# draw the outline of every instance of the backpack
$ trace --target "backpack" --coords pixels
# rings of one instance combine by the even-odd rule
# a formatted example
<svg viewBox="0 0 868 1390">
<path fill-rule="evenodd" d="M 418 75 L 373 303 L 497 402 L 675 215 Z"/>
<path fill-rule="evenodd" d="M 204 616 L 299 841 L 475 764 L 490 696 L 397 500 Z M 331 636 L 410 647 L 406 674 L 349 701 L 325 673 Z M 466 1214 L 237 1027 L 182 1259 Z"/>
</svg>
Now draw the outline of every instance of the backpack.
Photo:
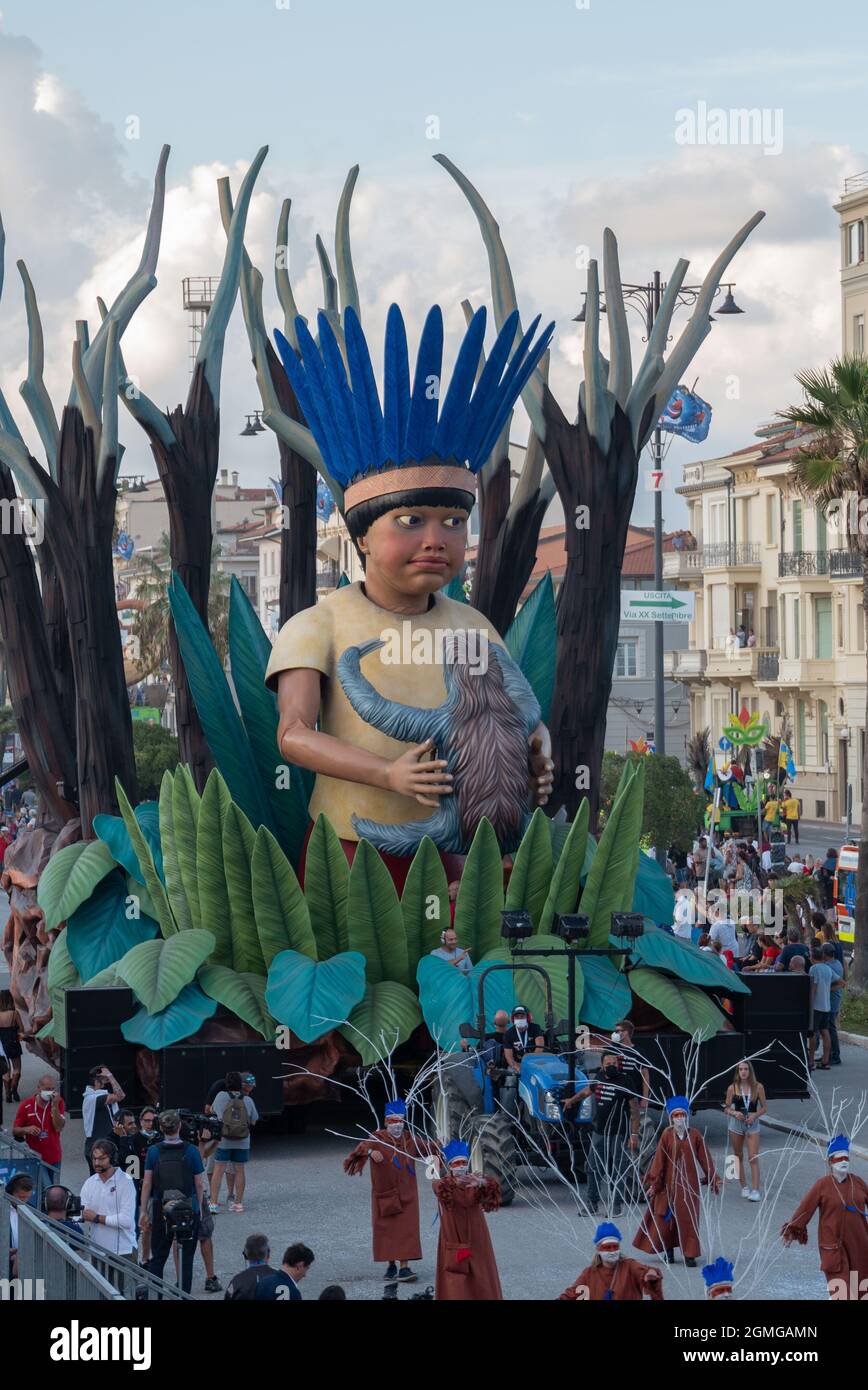
<svg viewBox="0 0 868 1390">
<path fill-rule="evenodd" d="M 192 1176 L 186 1166 L 185 1161 L 186 1144 L 159 1143 L 157 1159 L 154 1171 L 154 1194 L 160 1198 L 169 1191 L 180 1192 L 189 1198 L 195 1189 Z"/>
<path fill-rule="evenodd" d="M 238 1140 L 248 1138 L 250 1133 L 249 1125 L 244 1095 L 231 1097 L 223 1113 L 221 1135 L 222 1139 Z"/>
</svg>

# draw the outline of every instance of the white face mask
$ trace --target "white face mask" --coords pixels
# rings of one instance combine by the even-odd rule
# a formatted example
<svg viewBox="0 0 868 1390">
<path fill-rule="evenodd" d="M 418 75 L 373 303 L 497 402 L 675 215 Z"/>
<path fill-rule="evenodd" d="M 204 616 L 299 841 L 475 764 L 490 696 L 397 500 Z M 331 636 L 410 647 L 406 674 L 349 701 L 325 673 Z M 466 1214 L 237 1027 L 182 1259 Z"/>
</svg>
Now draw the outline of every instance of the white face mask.
<svg viewBox="0 0 868 1390">
<path fill-rule="evenodd" d="M 620 1043 L 622 1039 L 622 1035 L 621 1032 L 616 1030 L 610 1035 L 612 1041 L 616 1043 Z"/>
<path fill-rule="evenodd" d="M 468 1163 L 466 1161 L 462 1162 L 457 1162 L 450 1165 L 449 1170 L 450 1175 L 454 1177 L 461 1177 L 466 1175 L 469 1167 Z"/>
<path fill-rule="evenodd" d="M 680 1135 L 686 1133 L 688 1126 L 687 1119 L 679 1117 L 673 1121 L 673 1126 L 676 1132 Z"/>
<path fill-rule="evenodd" d="M 620 1260 L 620 1250 L 600 1251 L 600 1257 L 603 1264 L 609 1266 L 615 1265 Z"/>
<path fill-rule="evenodd" d="M 844 1159 L 838 1161 L 831 1165 L 832 1176 L 840 1183 L 849 1174 L 850 1168 L 849 1160 Z"/>
<path fill-rule="evenodd" d="M 47 1102 L 52 1098 L 53 1094 L 53 1090 L 40 1090 L 40 1096 L 42 1100 Z"/>
<path fill-rule="evenodd" d="M 398 1137 L 403 1133 L 404 1127 L 404 1121 L 389 1121 L 386 1125 L 387 1132 L 394 1137 Z"/>
</svg>

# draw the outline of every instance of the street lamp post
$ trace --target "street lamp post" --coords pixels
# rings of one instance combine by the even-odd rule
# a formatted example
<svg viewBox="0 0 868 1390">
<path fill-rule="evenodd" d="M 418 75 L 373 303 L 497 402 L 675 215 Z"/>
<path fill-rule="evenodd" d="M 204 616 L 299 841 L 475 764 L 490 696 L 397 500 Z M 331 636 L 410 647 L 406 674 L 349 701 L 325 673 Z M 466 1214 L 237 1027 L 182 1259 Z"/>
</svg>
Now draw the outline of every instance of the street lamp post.
<svg viewBox="0 0 868 1390">
<path fill-rule="evenodd" d="M 663 585 L 663 546 L 662 479 L 663 444 L 662 430 L 657 422 L 649 442 L 653 471 L 659 476 L 654 491 L 654 587 L 659 592 Z M 667 286 L 656 269 L 645 285 L 622 283 L 621 289 L 625 305 L 632 307 L 644 317 L 646 330 L 643 342 L 649 340 Z M 664 620 L 655 620 L 654 625 L 654 742 L 656 754 L 666 756 L 663 640 Z M 714 297 L 726 290 L 724 302 L 715 308 L 717 316 L 740 314 L 744 312 L 736 303 L 733 296 L 733 281 L 719 285 Z M 676 301 L 676 308 L 689 307 L 696 303 L 701 286 L 681 286 Z M 657 861 L 665 869 L 665 846 L 655 846 Z M 586 293 L 582 307 L 574 321 L 584 323 L 586 319 Z M 607 312 L 602 294 L 600 300 L 600 314 Z"/>
</svg>

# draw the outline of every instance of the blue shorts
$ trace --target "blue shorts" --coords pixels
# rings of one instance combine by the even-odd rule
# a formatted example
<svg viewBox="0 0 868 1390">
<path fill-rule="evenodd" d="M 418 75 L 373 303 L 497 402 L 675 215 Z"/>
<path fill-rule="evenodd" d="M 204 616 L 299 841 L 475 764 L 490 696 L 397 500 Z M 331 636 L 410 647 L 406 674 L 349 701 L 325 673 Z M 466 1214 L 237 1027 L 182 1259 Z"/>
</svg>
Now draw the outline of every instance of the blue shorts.
<svg viewBox="0 0 868 1390">
<path fill-rule="evenodd" d="M 247 1164 L 249 1157 L 249 1149 L 242 1149 L 218 1146 L 215 1155 L 215 1160 L 221 1162 L 232 1162 L 236 1164 Z"/>
</svg>

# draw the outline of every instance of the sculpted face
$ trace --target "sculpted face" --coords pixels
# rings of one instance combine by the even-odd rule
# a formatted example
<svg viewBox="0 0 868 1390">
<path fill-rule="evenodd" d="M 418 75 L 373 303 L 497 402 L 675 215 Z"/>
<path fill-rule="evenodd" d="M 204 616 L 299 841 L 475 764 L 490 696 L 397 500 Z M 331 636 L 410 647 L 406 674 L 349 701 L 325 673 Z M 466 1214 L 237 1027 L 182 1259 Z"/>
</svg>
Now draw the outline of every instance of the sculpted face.
<svg viewBox="0 0 868 1390">
<path fill-rule="evenodd" d="M 442 588 L 459 573 L 464 560 L 467 538 L 468 511 L 451 507 L 407 506 L 391 510 L 374 522 L 359 541 L 359 547 L 366 557 L 366 581 L 378 580 L 395 592 L 415 596 L 432 593 Z"/>
</svg>

